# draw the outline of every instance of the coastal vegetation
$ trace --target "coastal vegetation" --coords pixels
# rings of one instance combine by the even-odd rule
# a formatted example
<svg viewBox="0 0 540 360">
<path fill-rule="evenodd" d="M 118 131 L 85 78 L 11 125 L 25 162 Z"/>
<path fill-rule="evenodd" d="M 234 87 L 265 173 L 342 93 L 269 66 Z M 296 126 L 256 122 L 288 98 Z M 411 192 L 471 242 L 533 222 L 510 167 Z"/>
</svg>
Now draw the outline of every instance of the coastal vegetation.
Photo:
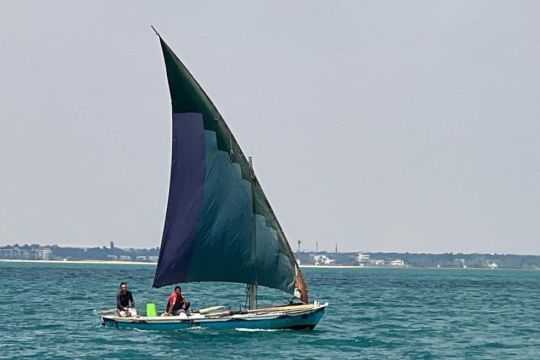
<svg viewBox="0 0 540 360">
<path fill-rule="evenodd" d="M 295 255 L 298 261 L 303 265 L 313 265 L 322 257 L 331 261 L 320 266 L 330 265 L 345 266 L 388 267 L 397 260 L 401 260 L 404 265 L 399 267 L 428 268 L 485 268 L 516 269 L 540 269 L 540 255 L 534 255 L 463 253 L 443 253 L 439 254 L 425 253 L 371 252 L 361 253 L 357 252 L 297 251 Z M 70 260 L 75 261 L 92 260 L 115 261 L 113 260 L 147 262 L 157 262 L 159 254 L 159 247 L 149 248 L 117 248 L 111 241 L 110 246 L 94 247 L 65 247 L 57 245 L 44 246 L 39 244 L 9 245 L 0 248 L 0 259 L 43 260 Z M 372 260 L 363 262 L 359 254 Z"/>
</svg>

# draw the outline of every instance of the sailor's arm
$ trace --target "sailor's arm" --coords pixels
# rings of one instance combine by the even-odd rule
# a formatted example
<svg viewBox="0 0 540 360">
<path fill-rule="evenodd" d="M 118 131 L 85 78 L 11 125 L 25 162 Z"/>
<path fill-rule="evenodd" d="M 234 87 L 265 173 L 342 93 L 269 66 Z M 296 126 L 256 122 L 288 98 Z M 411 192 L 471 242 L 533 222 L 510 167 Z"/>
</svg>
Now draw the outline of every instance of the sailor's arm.
<svg viewBox="0 0 540 360">
<path fill-rule="evenodd" d="M 169 305 L 167 311 L 166 310 L 167 315 L 172 315 L 173 309 L 175 304 L 177 300 L 175 296 L 174 298 L 169 298 Z"/>
</svg>

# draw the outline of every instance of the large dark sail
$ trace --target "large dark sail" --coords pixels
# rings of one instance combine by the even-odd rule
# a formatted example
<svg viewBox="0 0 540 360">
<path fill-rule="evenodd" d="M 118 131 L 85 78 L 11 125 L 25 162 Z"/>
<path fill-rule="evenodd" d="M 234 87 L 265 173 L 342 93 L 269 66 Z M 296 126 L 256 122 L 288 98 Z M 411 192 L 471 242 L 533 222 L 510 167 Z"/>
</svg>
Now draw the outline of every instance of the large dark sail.
<svg viewBox="0 0 540 360">
<path fill-rule="evenodd" d="M 160 37 L 172 102 L 173 136 L 171 174 L 168 204 L 159 260 L 154 279 L 154 288 L 181 282 L 204 281 L 220 281 L 262 285 L 292 293 L 298 288 L 302 301 L 307 302 L 307 288 L 286 237 L 250 165 L 223 119 L 208 97 L 180 60 Z"/>
</svg>

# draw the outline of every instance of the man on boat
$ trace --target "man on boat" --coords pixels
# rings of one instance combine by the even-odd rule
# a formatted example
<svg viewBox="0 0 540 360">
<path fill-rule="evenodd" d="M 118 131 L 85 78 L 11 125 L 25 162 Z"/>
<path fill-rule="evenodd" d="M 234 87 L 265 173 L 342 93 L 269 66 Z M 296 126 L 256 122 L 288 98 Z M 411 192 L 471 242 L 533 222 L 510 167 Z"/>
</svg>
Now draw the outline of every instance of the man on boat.
<svg viewBox="0 0 540 360">
<path fill-rule="evenodd" d="M 119 316 L 124 317 L 137 316 L 137 312 L 135 308 L 135 304 L 132 293 L 127 289 L 127 283 L 121 281 L 120 286 L 120 290 L 116 297 L 116 302 L 117 312 Z"/>
<path fill-rule="evenodd" d="M 180 292 L 182 291 L 180 286 L 176 286 L 171 294 L 170 293 L 168 304 L 167 303 L 166 315 L 177 315 L 188 310 L 190 306 L 190 302 L 185 300 Z"/>
</svg>

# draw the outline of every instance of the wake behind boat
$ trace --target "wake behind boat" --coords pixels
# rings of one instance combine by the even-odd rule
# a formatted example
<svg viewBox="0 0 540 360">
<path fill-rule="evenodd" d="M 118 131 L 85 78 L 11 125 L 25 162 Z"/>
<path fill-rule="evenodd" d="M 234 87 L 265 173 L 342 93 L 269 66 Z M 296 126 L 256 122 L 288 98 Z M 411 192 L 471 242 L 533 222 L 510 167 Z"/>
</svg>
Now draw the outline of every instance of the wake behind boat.
<svg viewBox="0 0 540 360">
<path fill-rule="evenodd" d="M 251 162 L 247 160 L 227 125 L 207 95 L 180 60 L 156 31 L 159 38 L 165 64 L 172 105 L 172 160 L 168 204 L 159 257 L 153 284 L 155 288 L 179 283 L 209 281 L 240 283 L 248 285 L 249 311 L 225 311 L 184 313 L 179 316 L 163 317 L 155 316 L 119 317 L 114 310 L 99 313 L 102 323 L 108 326 L 154 330 L 174 330 L 195 327 L 223 329 L 237 328 L 277 329 L 284 328 L 297 329 L 314 328 L 322 317 L 328 304 L 309 303 L 307 285 L 284 233 L 254 172 Z M 300 305 L 288 305 L 257 309 L 257 286 L 265 286 L 287 292 L 302 301 Z"/>
</svg>

